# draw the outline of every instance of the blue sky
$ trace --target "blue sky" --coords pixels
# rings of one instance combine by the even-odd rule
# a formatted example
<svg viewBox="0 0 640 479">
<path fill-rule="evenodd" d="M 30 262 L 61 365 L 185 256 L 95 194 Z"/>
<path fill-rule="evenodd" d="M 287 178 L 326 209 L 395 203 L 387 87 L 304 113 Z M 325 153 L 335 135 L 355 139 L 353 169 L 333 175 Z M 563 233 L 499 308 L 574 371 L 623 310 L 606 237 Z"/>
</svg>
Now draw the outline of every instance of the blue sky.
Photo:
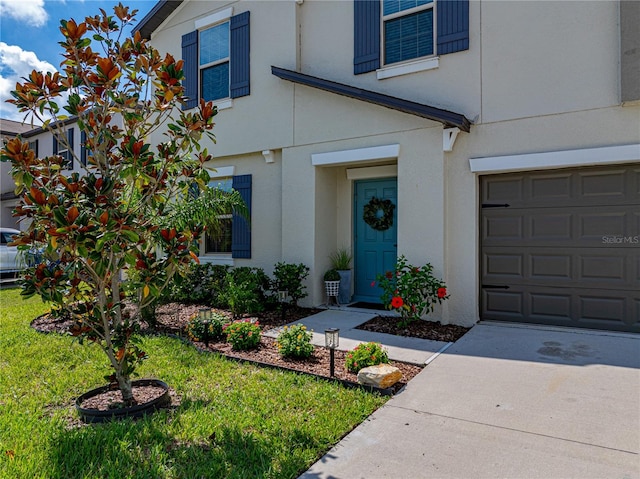
<svg viewBox="0 0 640 479">
<path fill-rule="evenodd" d="M 100 14 L 100 7 L 109 14 L 113 13 L 112 7 L 119 1 L 99 0 L 0 0 L 0 117 L 21 121 L 24 115 L 18 112 L 14 106 L 5 102 L 10 96 L 9 92 L 15 88 L 15 83 L 35 69 L 39 71 L 57 71 L 60 67 L 62 49 L 57 43 L 63 39 L 59 29 L 60 19 L 74 18 L 78 23 L 88 16 Z M 136 20 L 140 20 L 155 6 L 156 0 L 121 0 L 124 5 L 139 10 Z"/>
</svg>

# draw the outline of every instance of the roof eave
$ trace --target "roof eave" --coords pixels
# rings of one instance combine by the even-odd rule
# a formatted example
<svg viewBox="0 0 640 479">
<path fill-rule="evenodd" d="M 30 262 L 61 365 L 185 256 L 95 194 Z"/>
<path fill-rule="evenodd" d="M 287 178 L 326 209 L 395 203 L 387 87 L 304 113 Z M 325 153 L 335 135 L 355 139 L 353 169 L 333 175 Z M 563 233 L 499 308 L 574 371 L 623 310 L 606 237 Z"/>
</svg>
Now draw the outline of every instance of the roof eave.
<svg viewBox="0 0 640 479">
<path fill-rule="evenodd" d="M 176 9 L 182 2 L 184 0 L 159 0 L 156 4 L 142 20 L 133 28 L 132 33 L 139 32 L 144 39 L 150 39 L 151 35 Z"/>
<path fill-rule="evenodd" d="M 278 67 L 272 66 L 272 74 L 282 79 L 362 101 L 374 104 L 442 123 L 447 128 L 456 127 L 465 132 L 470 132 L 471 122 L 462 114 L 415 102 L 368 90 L 308 75 Z"/>
</svg>

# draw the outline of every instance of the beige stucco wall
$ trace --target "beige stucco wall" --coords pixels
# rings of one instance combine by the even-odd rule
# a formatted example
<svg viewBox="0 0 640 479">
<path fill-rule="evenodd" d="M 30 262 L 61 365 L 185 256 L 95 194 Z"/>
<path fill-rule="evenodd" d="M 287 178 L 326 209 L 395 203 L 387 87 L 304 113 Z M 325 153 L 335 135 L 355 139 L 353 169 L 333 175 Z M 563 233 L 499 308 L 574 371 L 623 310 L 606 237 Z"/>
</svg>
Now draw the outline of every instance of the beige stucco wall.
<svg viewBox="0 0 640 479">
<path fill-rule="evenodd" d="M 431 262 L 450 288 L 451 299 L 433 315 L 436 320 L 468 325 L 478 320 L 479 260 L 479 178 L 469 169 L 470 158 L 640 143 L 640 106 L 620 106 L 618 3 L 610 1 L 561 2 L 470 1 L 470 50 L 440 57 L 438 69 L 377 81 L 375 72 L 353 76 L 353 2 L 306 0 L 300 5 L 293 1 L 233 2 L 234 14 L 251 10 L 251 95 L 234 100 L 232 108 L 220 111 L 215 129 L 219 144 L 209 146 L 216 158 L 213 165 L 236 167 L 235 174 L 253 173 L 252 259 L 237 262 L 263 267 L 268 273 L 276 261 L 308 264 L 312 270 L 307 283 L 310 295 L 302 304 L 315 305 L 325 302 L 321 276 L 329 265 L 328 255 L 338 247 L 351 247 L 353 182 L 347 179 L 346 170 L 354 165 L 313 167 L 312 154 L 400 144 L 399 158 L 361 164 L 357 166 L 398 165 L 398 251 L 415 264 Z M 299 66 L 301 72 L 459 112 L 475 122 L 470 133 L 460 133 L 452 152 L 443 152 L 441 124 L 432 121 L 280 80 L 271 74 L 270 65 L 293 69 Z M 152 38 L 155 46 L 180 58 L 179 36 L 192 30 L 195 19 L 209 14 L 224 2 L 186 2 Z M 266 164 L 260 152 L 269 148 L 276 151 L 276 163 Z"/>
<path fill-rule="evenodd" d="M 619 103 L 619 62 L 618 3 L 611 1 L 573 1 L 567 2 L 511 1 L 482 1 L 480 18 L 482 37 L 482 123 L 603 107 Z"/>
<path fill-rule="evenodd" d="M 218 142 L 213 151 L 216 156 L 236 155 L 271 149 L 277 149 L 292 143 L 293 127 L 293 98 L 289 85 L 271 74 L 271 64 L 294 70 L 296 66 L 296 3 L 291 1 L 262 2 L 258 1 L 227 2 L 209 1 L 189 1 L 183 3 L 152 36 L 152 44 L 161 52 L 171 53 L 175 58 L 181 58 L 181 36 L 195 30 L 195 21 L 232 6 L 234 15 L 250 10 L 251 92 L 249 96 L 233 99 L 233 107 L 219 111 L 215 132 Z"/>
</svg>

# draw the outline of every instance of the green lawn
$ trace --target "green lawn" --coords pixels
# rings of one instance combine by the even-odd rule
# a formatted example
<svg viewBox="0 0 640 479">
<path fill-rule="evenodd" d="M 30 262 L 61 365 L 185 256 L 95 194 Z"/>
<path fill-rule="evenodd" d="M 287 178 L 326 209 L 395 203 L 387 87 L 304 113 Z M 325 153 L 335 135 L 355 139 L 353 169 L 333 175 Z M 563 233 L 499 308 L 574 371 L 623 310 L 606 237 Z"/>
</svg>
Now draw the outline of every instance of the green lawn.
<svg viewBox="0 0 640 479">
<path fill-rule="evenodd" d="M 174 339 L 163 337 L 144 337 L 143 346 L 150 356 L 139 370 L 141 377 L 157 377 L 168 383 L 182 398 L 181 405 L 172 411 L 162 411 L 139 421 L 130 420 L 102 425 L 79 425 L 73 403 L 74 397 L 105 383 L 106 357 L 96 346 L 80 345 L 70 337 L 37 333 L 29 327 L 29 322 L 47 309 L 38 299 L 22 300 L 17 289 L 0 290 L 0 478 L 66 478 L 294 478 L 314 462 L 343 436 L 385 402 L 385 398 L 300 375 L 235 363 L 211 354 L 200 353 L 194 348 Z"/>
</svg>

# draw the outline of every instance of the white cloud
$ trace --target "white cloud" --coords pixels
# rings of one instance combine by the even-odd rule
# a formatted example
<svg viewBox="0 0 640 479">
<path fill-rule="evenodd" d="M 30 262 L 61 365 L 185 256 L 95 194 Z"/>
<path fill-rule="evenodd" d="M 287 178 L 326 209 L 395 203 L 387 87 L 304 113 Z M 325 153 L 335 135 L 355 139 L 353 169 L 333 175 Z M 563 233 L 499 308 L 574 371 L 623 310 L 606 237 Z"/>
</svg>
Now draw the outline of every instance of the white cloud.
<svg viewBox="0 0 640 479">
<path fill-rule="evenodd" d="M 0 0 L 0 16 L 13 18 L 16 20 L 24 22 L 29 25 L 39 27 L 44 25 L 48 19 L 48 15 L 44 7 L 44 0 Z"/>
<path fill-rule="evenodd" d="M 24 50 L 18 46 L 0 42 L 0 117 L 20 121 L 24 118 L 24 113 L 20 113 L 13 105 L 4 101 L 11 98 L 10 91 L 14 90 L 17 82 L 23 82 L 22 78 L 28 76 L 32 70 L 44 72 L 53 72 L 57 71 L 55 67 L 48 62 L 40 60 L 34 52 Z"/>
</svg>

